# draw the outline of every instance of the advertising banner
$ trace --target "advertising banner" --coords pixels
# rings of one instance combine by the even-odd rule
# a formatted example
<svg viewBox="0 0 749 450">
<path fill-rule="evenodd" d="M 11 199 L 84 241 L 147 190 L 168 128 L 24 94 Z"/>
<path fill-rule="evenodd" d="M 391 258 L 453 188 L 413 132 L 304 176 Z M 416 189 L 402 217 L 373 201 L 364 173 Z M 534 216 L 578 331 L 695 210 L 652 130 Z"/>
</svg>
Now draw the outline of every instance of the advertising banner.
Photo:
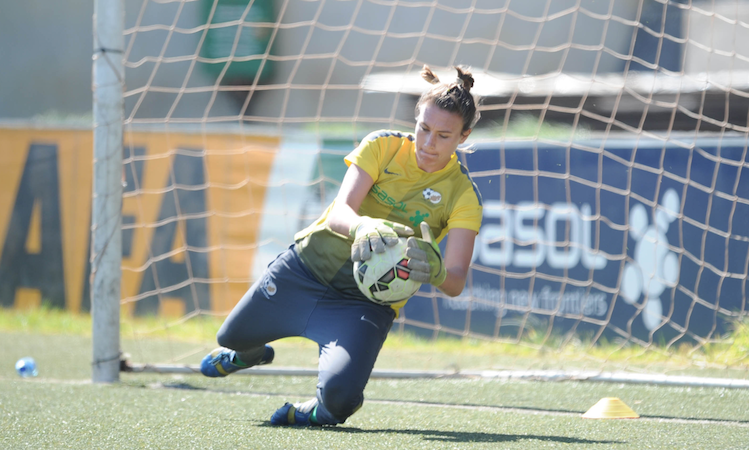
<svg viewBox="0 0 749 450">
<path fill-rule="evenodd" d="M 278 147 L 278 138 L 227 134 L 156 133 L 126 133 L 123 163 L 122 235 L 123 239 L 122 286 L 123 308 L 127 314 L 177 316 L 197 310 L 228 312 L 249 286 L 270 169 Z M 89 295 L 93 136 L 91 130 L 23 129 L 0 129 L 0 306 L 5 307 L 34 308 L 42 305 L 86 312 L 91 308 Z"/>
<path fill-rule="evenodd" d="M 508 142 L 480 145 L 464 157 L 484 200 L 484 218 L 473 256 L 473 266 L 465 292 L 458 298 L 437 298 L 437 308 L 427 307 L 427 299 L 416 297 L 404 309 L 406 318 L 463 331 L 467 324 L 473 334 L 517 336 L 528 326 L 561 333 L 571 330 L 597 332 L 602 328 L 647 340 L 657 333 L 666 338 L 682 333 L 704 336 L 723 330 L 735 313 L 746 311 L 749 255 L 749 170 L 746 137 L 667 141 L 623 139 L 594 140 L 567 145 L 535 142 Z"/>
</svg>

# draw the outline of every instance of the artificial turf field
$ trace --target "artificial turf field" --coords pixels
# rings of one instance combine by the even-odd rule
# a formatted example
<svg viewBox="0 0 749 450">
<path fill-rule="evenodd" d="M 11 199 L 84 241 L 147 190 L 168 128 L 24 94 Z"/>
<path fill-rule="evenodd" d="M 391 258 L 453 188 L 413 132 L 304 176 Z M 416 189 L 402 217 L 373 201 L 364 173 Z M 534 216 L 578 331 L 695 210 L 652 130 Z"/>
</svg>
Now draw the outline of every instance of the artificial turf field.
<svg viewBox="0 0 749 450">
<path fill-rule="evenodd" d="M 738 389 L 679 387 L 582 382 L 543 382 L 453 378 L 431 379 L 372 379 L 366 388 L 364 406 L 343 425 L 329 428 L 279 428 L 268 425 L 271 413 L 286 401 L 307 400 L 315 391 L 315 377 L 234 375 L 224 379 L 208 379 L 199 375 L 122 373 L 119 383 L 108 385 L 90 384 L 91 339 L 81 336 L 0 332 L 0 449 L 33 448 L 190 448 L 351 449 L 472 448 L 528 449 L 547 448 L 622 449 L 749 449 L 749 390 Z M 581 418 L 581 414 L 603 397 L 618 397 L 642 416 L 638 419 L 594 420 Z M 202 351 L 195 352 L 195 344 L 155 341 L 122 342 L 124 351 L 155 353 L 193 354 L 185 358 L 190 365 L 199 361 Z M 311 366 L 317 357 L 310 347 L 280 342 L 274 366 Z M 33 355 L 39 367 L 39 377 L 21 380 L 13 370 L 16 359 Z M 425 363 L 417 357 L 392 356 L 386 346 L 377 368 Z M 427 357 L 432 367 L 449 367 L 461 356 L 443 352 Z"/>
</svg>

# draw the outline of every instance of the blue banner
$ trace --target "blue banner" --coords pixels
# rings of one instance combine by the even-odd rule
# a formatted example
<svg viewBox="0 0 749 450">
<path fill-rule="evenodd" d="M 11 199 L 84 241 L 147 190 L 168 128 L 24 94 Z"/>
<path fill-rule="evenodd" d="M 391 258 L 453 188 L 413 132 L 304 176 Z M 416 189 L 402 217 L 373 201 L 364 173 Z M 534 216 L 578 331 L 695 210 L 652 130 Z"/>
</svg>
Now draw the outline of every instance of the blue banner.
<svg viewBox="0 0 749 450">
<path fill-rule="evenodd" d="M 451 329 L 492 336 L 518 336 L 529 327 L 561 334 L 575 329 L 583 334 L 632 337 L 643 340 L 706 337 L 724 331 L 729 321 L 746 311 L 749 256 L 749 169 L 746 136 L 687 139 L 615 139 L 576 141 L 571 144 L 518 141 L 481 144 L 462 156 L 484 199 L 484 221 L 476 242 L 471 273 L 464 293 L 455 299 L 438 296 L 432 308 L 426 295 L 412 299 L 403 310 L 406 318 Z"/>
</svg>

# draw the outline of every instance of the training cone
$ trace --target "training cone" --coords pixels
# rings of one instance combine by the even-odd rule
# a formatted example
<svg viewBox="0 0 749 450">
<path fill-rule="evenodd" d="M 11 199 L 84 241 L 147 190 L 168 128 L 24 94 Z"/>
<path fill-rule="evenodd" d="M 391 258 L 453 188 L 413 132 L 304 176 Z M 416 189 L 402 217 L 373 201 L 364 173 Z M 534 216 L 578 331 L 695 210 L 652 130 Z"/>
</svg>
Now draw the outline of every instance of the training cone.
<svg viewBox="0 0 749 450">
<path fill-rule="evenodd" d="M 609 398 L 604 398 L 599 401 L 581 416 L 584 418 L 595 419 L 630 419 L 639 418 L 639 415 L 618 398 L 611 397 Z"/>
</svg>

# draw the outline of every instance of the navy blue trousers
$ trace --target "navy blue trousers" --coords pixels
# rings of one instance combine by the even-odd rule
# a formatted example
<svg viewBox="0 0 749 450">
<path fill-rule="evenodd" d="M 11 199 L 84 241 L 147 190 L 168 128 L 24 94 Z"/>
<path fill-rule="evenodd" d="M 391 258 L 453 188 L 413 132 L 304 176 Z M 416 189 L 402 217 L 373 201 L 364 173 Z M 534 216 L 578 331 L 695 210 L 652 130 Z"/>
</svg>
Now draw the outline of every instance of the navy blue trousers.
<svg viewBox="0 0 749 450">
<path fill-rule="evenodd" d="M 267 343 L 284 337 L 301 336 L 316 342 L 319 347 L 319 377 L 317 387 L 318 407 L 316 417 L 321 424 L 341 424 L 360 407 L 364 398 L 363 393 L 378 355 L 391 327 L 395 314 L 391 308 L 364 300 L 348 297 L 336 290 L 319 282 L 299 258 L 292 245 L 269 265 L 261 279 L 255 282 L 231 312 L 217 334 L 218 344 L 242 353 L 255 350 Z"/>
</svg>

